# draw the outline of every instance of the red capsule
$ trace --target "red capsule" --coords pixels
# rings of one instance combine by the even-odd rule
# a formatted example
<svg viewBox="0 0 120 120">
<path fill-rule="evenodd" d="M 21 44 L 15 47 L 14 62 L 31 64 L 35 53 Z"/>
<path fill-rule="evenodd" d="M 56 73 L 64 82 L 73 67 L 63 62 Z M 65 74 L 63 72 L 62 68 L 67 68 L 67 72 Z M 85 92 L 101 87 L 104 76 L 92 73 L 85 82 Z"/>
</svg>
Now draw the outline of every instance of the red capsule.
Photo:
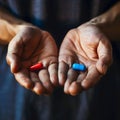
<svg viewBox="0 0 120 120">
<path fill-rule="evenodd" d="M 37 64 L 30 66 L 29 70 L 32 71 L 37 71 L 43 68 L 43 64 L 41 63 L 37 63 Z"/>
</svg>

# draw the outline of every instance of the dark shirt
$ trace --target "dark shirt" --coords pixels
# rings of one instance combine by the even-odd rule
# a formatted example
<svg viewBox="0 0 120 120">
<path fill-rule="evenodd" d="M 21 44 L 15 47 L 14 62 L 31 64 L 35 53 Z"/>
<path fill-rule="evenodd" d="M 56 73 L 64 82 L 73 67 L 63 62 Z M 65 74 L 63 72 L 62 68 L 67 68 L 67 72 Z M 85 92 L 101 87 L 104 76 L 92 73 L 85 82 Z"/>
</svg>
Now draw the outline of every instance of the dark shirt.
<svg viewBox="0 0 120 120">
<path fill-rule="evenodd" d="M 59 88 L 55 90 L 51 96 L 38 96 L 32 92 L 24 88 L 17 83 L 10 71 L 9 67 L 6 62 L 7 46 L 0 45 L 0 120 L 120 120 L 120 113 L 119 115 L 120 107 L 120 82 L 119 78 L 120 58 L 120 44 L 113 44 L 114 62 L 110 69 L 106 75 L 97 86 L 81 93 L 81 94 L 75 97 L 70 96 L 63 93 L 63 89 Z M 118 1 L 116 0 L 0 0 L 0 5 L 4 7 L 9 10 L 12 14 L 19 18 L 32 23 L 37 26 L 50 32 L 54 37 L 59 46 L 64 36 L 69 29 L 76 27 L 96 16 L 101 14 L 110 8 L 114 4 Z"/>
<path fill-rule="evenodd" d="M 54 36 L 57 43 L 60 44 L 64 36 L 68 30 L 74 27 L 76 27 L 85 22 L 98 15 L 99 15 L 107 10 L 114 4 L 119 0 L 0 0 L 0 3 L 8 8 L 15 16 L 19 17 L 19 18 L 32 23 L 35 25 L 39 26 L 42 29 L 44 29 L 48 31 Z"/>
</svg>

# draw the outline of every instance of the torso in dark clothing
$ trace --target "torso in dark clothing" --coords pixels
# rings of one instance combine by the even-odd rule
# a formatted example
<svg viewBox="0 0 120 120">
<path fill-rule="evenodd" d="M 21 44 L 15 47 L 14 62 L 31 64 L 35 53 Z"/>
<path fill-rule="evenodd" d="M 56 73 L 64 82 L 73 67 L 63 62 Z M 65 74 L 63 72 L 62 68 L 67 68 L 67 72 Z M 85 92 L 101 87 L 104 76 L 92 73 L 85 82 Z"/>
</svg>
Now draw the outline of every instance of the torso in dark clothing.
<svg viewBox="0 0 120 120">
<path fill-rule="evenodd" d="M 76 27 L 83 23 L 100 14 L 104 12 L 110 8 L 111 6 L 117 2 L 117 0 L 75 0 L 0 0 L 0 3 L 8 8 L 15 16 L 19 17 L 19 18 L 32 23 L 37 26 L 48 31 L 54 36 L 57 43 L 60 44 L 64 36 L 69 29 Z"/>
</svg>

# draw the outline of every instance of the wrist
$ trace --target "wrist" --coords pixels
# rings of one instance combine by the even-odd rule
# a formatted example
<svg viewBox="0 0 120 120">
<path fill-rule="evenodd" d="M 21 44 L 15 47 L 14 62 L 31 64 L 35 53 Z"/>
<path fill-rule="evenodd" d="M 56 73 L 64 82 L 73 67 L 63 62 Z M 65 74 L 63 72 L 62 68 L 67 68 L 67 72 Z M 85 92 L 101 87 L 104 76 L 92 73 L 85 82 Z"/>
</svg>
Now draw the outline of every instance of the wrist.
<svg viewBox="0 0 120 120">
<path fill-rule="evenodd" d="M 0 29 L 1 27 L 0 34 L 0 44 L 8 44 L 17 33 L 19 33 L 19 31 L 20 31 L 24 28 L 30 26 L 28 27 L 32 26 L 32 25 L 28 23 L 18 24 L 13 24 L 1 19 L 0 20 Z"/>
<path fill-rule="evenodd" d="M 9 42 L 15 35 L 15 30 L 14 26 L 5 21 L 1 19 L 0 20 L 0 29 L 1 27 L 0 34 L 0 44 L 5 44 L 9 43 Z"/>
</svg>

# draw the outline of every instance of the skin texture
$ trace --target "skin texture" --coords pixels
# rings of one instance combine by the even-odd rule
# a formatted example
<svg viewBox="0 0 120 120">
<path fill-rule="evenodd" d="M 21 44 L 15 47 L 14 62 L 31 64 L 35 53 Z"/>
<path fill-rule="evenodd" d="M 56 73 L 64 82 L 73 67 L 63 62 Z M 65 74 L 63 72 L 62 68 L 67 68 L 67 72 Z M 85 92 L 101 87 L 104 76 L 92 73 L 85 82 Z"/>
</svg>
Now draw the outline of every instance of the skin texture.
<svg viewBox="0 0 120 120">
<path fill-rule="evenodd" d="M 39 95 L 44 94 L 51 94 L 55 86 L 60 85 L 64 86 L 64 92 L 67 94 L 73 95 L 73 96 L 78 94 L 84 90 L 85 90 L 95 85 L 99 80 L 106 72 L 108 68 L 112 61 L 112 50 L 111 45 L 108 39 L 107 38 L 96 26 L 92 25 L 85 24 L 83 25 L 82 25 L 77 28 L 70 30 L 65 37 L 60 48 L 59 53 L 59 58 L 58 55 L 57 48 L 53 38 L 51 36 L 48 32 L 42 31 L 39 29 L 35 27 L 28 26 L 21 29 L 11 41 L 9 44 L 8 49 L 7 57 L 6 58 L 9 65 L 10 65 L 11 71 L 14 75 L 16 79 L 20 84 L 26 88 L 31 90 L 37 94 Z M 71 69 L 71 65 L 76 62 L 77 63 L 83 63 L 87 68 L 88 69 L 84 72 L 75 71 Z M 35 63 L 42 62 L 45 68 L 36 73 L 34 72 L 30 72 L 28 68 L 32 65 L 37 64 Z M 58 66 L 58 62 L 59 60 L 59 64 Z"/>
<path fill-rule="evenodd" d="M 0 27 L 2 32 L 0 32 L 0 44 L 9 44 L 8 51 L 6 59 L 8 64 L 10 65 L 11 71 L 14 75 L 16 79 L 20 84 L 26 88 L 31 90 L 37 94 L 41 95 L 42 94 L 51 94 L 55 86 L 59 85 L 63 86 L 65 94 L 76 95 L 89 88 L 94 86 L 106 72 L 108 68 L 112 62 L 112 48 L 109 40 L 120 40 L 120 1 L 113 6 L 113 7 L 103 14 L 92 19 L 86 23 L 80 26 L 69 31 L 64 38 L 60 48 L 59 53 L 54 40 L 51 35 L 47 32 L 40 29 L 30 24 L 16 18 L 9 13 L 5 10 L 0 8 Z M 73 63 L 83 63 L 88 69 L 84 72 L 75 71 L 70 68 Z M 30 72 L 28 68 L 33 65 L 39 62 L 43 62 L 44 68 L 36 73 L 34 72 Z"/>
<path fill-rule="evenodd" d="M 6 59 L 8 64 L 10 65 L 11 71 L 14 75 L 17 81 L 23 86 L 28 89 L 30 89 L 36 93 L 37 94 L 47 94 L 52 92 L 55 85 L 56 86 L 58 84 L 57 71 L 58 61 L 57 59 L 58 55 L 58 51 L 55 43 L 53 38 L 52 37 L 49 33 L 45 31 L 41 31 L 41 30 L 35 27 L 31 26 L 24 26 L 26 27 L 22 27 L 21 29 L 11 41 L 9 44 L 8 49 L 8 51 Z M 45 68 L 36 73 L 34 72 L 30 72 L 28 68 L 32 65 L 37 64 L 35 63 L 42 62 Z"/>
<path fill-rule="evenodd" d="M 95 85 L 99 80 L 106 72 L 108 68 L 112 61 L 112 48 L 110 43 L 106 36 L 96 27 L 96 26 L 92 25 L 85 24 L 77 28 L 70 30 L 65 37 L 61 46 L 59 54 L 59 67 L 58 71 L 59 83 L 62 85 L 64 85 L 64 91 L 66 94 L 75 95 L 79 94 L 82 90 L 85 90 Z M 71 65 L 76 62 L 77 63 L 83 63 L 87 68 L 88 69 L 84 72 L 80 72 L 72 70 Z"/>
</svg>

